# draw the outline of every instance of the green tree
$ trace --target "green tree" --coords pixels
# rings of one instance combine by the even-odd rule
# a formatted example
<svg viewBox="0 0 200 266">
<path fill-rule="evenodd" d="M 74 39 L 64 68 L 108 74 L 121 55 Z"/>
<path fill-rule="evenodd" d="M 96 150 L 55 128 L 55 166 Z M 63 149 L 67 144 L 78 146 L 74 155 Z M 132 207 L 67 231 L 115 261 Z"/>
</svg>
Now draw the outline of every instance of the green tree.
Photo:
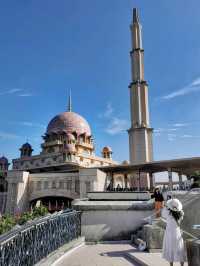
<svg viewBox="0 0 200 266">
<path fill-rule="evenodd" d="M 195 171 L 190 177 L 190 179 L 193 179 L 194 181 L 191 187 L 192 188 L 200 188 L 200 171 Z"/>
</svg>

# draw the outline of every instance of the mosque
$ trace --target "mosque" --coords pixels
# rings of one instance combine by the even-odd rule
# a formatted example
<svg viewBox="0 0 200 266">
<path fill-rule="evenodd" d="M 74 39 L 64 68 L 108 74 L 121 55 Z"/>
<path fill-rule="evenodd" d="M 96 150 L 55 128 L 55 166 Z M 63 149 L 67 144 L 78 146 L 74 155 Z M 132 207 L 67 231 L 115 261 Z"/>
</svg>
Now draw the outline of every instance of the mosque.
<svg viewBox="0 0 200 266">
<path fill-rule="evenodd" d="M 116 165 L 118 163 L 112 160 L 112 149 L 108 146 L 103 147 L 101 157 L 95 156 L 95 149 L 91 129 L 87 121 L 80 115 L 72 111 L 71 97 L 70 95 L 68 110 L 57 115 L 50 121 L 45 132 L 41 146 L 42 150 L 39 155 L 32 155 L 33 150 L 32 146 L 28 143 L 23 144 L 20 149 L 20 158 L 13 160 L 13 170 L 28 171 L 32 173 L 62 171 L 78 169 L 80 167 L 88 167 Z"/>
<path fill-rule="evenodd" d="M 95 151 L 94 142 L 90 126 L 85 118 L 78 114 L 72 111 L 71 95 L 69 99 L 67 110 L 55 116 L 48 124 L 46 131 L 42 137 L 44 142 L 41 145 L 41 153 L 37 155 L 32 155 L 33 147 L 28 143 L 23 144 L 20 149 L 20 157 L 12 160 L 12 170 L 8 170 L 8 160 L 4 157 L 0 159 L 0 167 L 4 170 L 1 180 L 0 187 L 5 193 L 1 212 L 12 213 L 18 213 L 30 209 L 39 199 L 51 211 L 59 210 L 71 206 L 71 201 L 80 198 L 86 198 L 89 191 L 103 191 L 121 189 L 126 190 L 137 191 L 153 189 L 154 185 L 154 181 L 153 174 L 157 172 L 168 171 L 169 175 L 169 185 L 172 186 L 172 170 L 179 174 L 180 185 L 182 181 L 182 174 L 188 174 L 196 169 L 200 170 L 200 158 L 192 159 L 164 161 L 153 161 L 153 147 L 152 138 L 153 130 L 150 124 L 148 101 L 148 85 L 144 77 L 144 50 L 142 46 L 142 39 L 141 26 L 139 20 L 138 11 L 134 7 L 131 28 L 131 39 L 132 45 L 130 54 L 131 62 L 130 102 L 131 126 L 128 130 L 129 140 L 129 157 L 130 162 L 126 161 L 119 163 L 112 159 L 112 149 L 108 146 L 102 147 L 102 157 L 95 155 Z"/>
</svg>

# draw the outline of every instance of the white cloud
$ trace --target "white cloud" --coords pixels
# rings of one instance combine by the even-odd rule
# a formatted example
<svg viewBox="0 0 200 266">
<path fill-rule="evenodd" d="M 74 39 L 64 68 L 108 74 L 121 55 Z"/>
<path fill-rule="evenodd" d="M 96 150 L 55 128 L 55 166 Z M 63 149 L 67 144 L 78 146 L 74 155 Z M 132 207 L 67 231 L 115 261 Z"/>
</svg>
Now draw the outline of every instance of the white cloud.
<svg viewBox="0 0 200 266">
<path fill-rule="evenodd" d="M 177 131 L 179 129 L 175 128 L 171 128 L 169 129 L 166 130 L 170 132 L 173 131 Z"/>
<path fill-rule="evenodd" d="M 109 126 L 108 126 L 106 130 L 105 130 L 108 134 L 113 135 L 117 134 L 122 133 L 122 132 L 127 130 L 129 126 L 129 122 L 126 120 L 117 118 L 117 117 L 113 118 L 112 119 Z"/>
<path fill-rule="evenodd" d="M 154 132 L 154 133 L 158 133 L 171 132 L 179 130 L 176 128 L 157 128 L 159 129 L 155 129 Z"/>
<path fill-rule="evenodd" d="M 200 84 L 200 77 L 196 79 L 190 84 L 193 86 L 199 86 Z"/>
<path fill-rule="evenodd" d="M 32 93 L 28 92 L 26 92 L 26 90 L 19 88 L 13 88 L 11 89 L 7 89 L 0 91 L 0 95 L 15 95 L 21 97 L 28 97 L 33 96 Z"/>
<path fill-rule="evenodd" d="M 185 127 L 189 125 L 188 123 L 176 123 L 172 125 L 175 127 Z"/>
<path fill-rule="evenodd" d="M 113 113 L 113 109 L 111 103 L 107 103 L 106 112 L 105 110 L 104 117 L 105 117 L 109 118 L 112 114 Z"/>
<path fill-rule="evenodd" d="M 30 93 L 23 93 L 25 94 L 20 94 L 17 96 L 22 97 L 30 97 L 34 95 Z"/>
<path fill-rule="evenodd" d="M 174 134 L 168 134 L 168 137 L 176 137 L 178 135 Z"/>
<path fill-rule="evenodd" d="M 129 121 L 128 121 L 125 119 L 120 118 L 115 115 L 114 114 L 114 108 L 113 108 L 111 103 L 109 101 L 106 105 L 105 111 L 101 114 L 100 113 L 99 118 L 103 118 L 107 121 L 104 122 L 108 124 L 108 125 L 106 129 L 105 128 L 105 132 L 111 135 L 114 135 L 122 133 L 122 132 L 127 130 L 129 127 Z"/>
<path fill-rule="evenodd" d="M 17 139 L 21 137 L 17 135 L 12 133 L 4 132 L 0 131 L 0 139 L 4 139 L 8 140 Z"/>
<path fill-rule="evenodd" d="M 12 89 L 7 89 L 3 91 L 0 91 L 0 95 L 13 94 L 17 94 L 15 93 L 19 92 L 23 90 L 19 88 L 14 88 Z"/>
<path fill-rule="evenodd" d="M 36 123 L 25 121 L 20 121 L 18 122 L 12 122 L 12 124 L 21 125 L 22 126 L 33 127 L 46 128 L 46 126 L 38 123 Z"/>
<path fill-rule="evenodd" d="M 168 136 L 168 141 L 174 141 L 176 137 L 176 134 L 170 134 L 166 135 Z"/>
<path fill-rule="evenodd" d="M 111 118 L 112 113 L 113 115 L 114 110 L 111 103 L 109 101 L 106 105 L 106 107 L 105 111 L 101 114 L 99 114 L 99 118 L 108 118 L 106 119 Z"/>
<path fill-rule="evenodd" d="M 182 138 L 193 138 L 193 136 L 188 134 L 185 134 L 180 137 Z"/>
<path fill-rule="evenodd" d="M 160 133 L 164 131 L 164 129 L 162 128 L 157 128 L 159 129 L 154 129 L 154 133 Z"/>
<path fill-rule="evenodd" d="M 188 134 L 185 134 L 180 137 L 182 138 L 200 138 L 200 136 L 196 135 L 196 136 Z"/>
<path fill-rule="evenodd" d="M 173 92 L 169 94 L 162 97 L 160 98 L 164 100 L 169 100 L 174 98 L 176 97 L 183 96 L 187 94 L 190 94 L 194 92 L 200 91 L 200 77 L 198 78 L 193 81 L 188 85 L 185 87 L 183 87 L 183 88 Z"/>
</svg>

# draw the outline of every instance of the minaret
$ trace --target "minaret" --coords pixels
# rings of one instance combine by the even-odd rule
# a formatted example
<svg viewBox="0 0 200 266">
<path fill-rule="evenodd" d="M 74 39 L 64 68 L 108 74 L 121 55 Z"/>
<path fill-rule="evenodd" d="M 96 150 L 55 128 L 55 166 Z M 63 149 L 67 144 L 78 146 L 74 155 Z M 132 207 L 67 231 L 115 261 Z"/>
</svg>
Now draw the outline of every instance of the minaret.
<svg viewBox="0 0 200 266">
<path fill-rule="evenodd" d="M 68 102 L 68 109 L 67 107 L 68 111 L 68 112 L 72 112 L 72 105 L 71 92 L 71 88 L 70 90 Z"/>
<path fill-rule="evenodd" d="M 131 123 L 131 127 L 128 131 L 129 135 L 129 144 L 130 160 L 130 164 L 148 162 L 153 160 L 152 141 L 152 134 L 153 130 L 150 126 L 149 116 L 148 97 L 148 85 L 144 78 L 144 51 L 142 47 L 142 43 L 141 26 L 139 22 L 138 10 L 135 7 L 133 10 L 133 20 L 131 25 L 131 29 L 132 49 L 130 53 L 131 59 L 131 69 L 132 81 L 129 86 L 130 90 Z"/>
</svg>

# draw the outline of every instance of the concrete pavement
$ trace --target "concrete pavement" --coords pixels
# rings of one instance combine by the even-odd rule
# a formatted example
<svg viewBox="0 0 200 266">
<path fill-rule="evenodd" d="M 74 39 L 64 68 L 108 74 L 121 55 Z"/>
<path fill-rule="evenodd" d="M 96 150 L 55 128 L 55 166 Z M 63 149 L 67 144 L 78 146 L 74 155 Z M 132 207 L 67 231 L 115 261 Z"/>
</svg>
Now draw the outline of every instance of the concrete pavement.
<svg viewBox="0 0 200 266">
<path fill-rule="evenodd" d="M 109 243 L 107 244 L 83 245 L 73 249 L 65 253 L 60 253 L 60 258 L 52 264 L 47 264 L 53 266 L 169 266 L 169 263 L 162 258 L 160 253 L 154 253 L 140 252 L 134 247 L 130 244 L 126 243 Z M 179 266 L 179 263 L 174 263 L 174 266 Z M 189 266 L 186 262 L 184 266 Z"/>
<path fill-rule="evenodd" d="M 153 253 L 137 252 L 137 251 L 132 253 L 128 253 L 129 258 L 139 262 L 141 266 L 169 266 L 169 263 L 165 260 L 162 258 L 161 253 Z M 180 266 L 180 263 L 174 263 L 174 266 Z M 188 266 L 188 263 L 183 264 L 186 266 Z"/>
<path fill-rule="evenodd" d="M 130 253 L 135 251 L 135 249 L 132 245 L 128 244 L 99 244 L 95 245 L 85 245 L 79 248 L 72 252 L 65 255 L 56 263 L 53 265 L 60 266 L 141 266 L 138 263 L 131 261 L 127 256 L 128 251 Z"/>
</svg>

